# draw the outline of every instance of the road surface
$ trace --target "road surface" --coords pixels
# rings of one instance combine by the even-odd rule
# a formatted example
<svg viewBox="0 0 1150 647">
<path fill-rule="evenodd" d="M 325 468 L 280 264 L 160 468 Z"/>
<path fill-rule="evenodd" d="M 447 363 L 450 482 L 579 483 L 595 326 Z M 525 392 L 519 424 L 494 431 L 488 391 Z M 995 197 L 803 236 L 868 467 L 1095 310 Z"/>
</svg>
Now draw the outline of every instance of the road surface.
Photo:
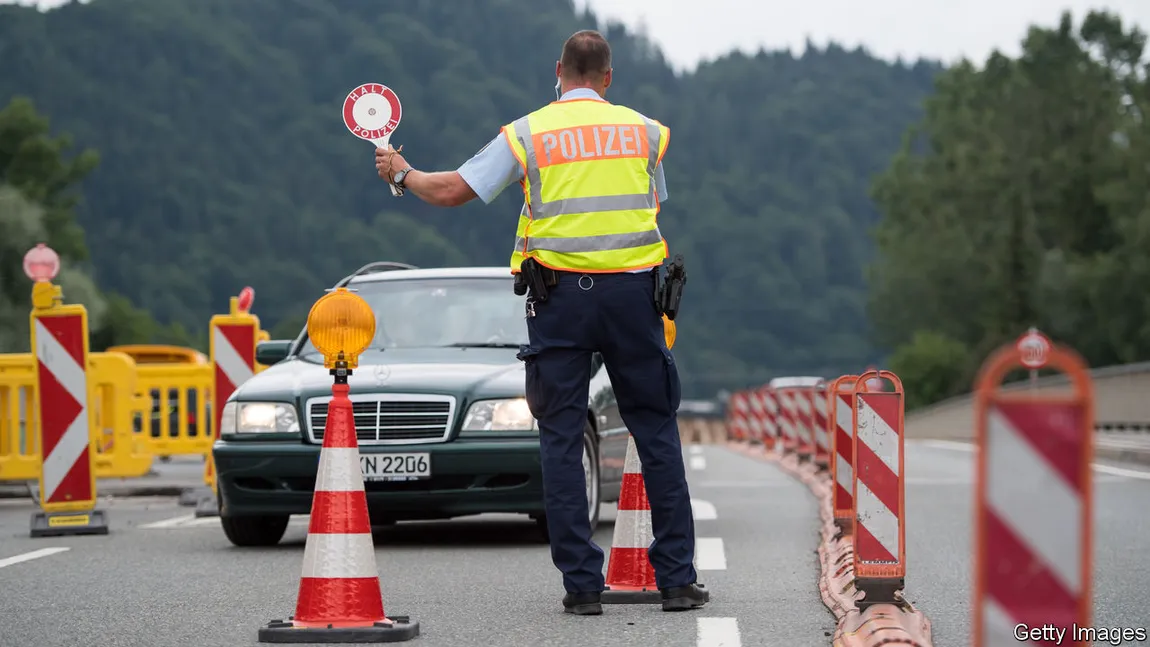
<svg viewBox="0 0 1150 647">
<path fill-rule="evenodd" d="M 561 582 L 531 524 L 516 517 L 493 516 L 447 522 L 403 524 L 375 534 L 386 611 L 394 615 L 410 615 L 421 623 L 421 636 L 407 644 L 426 646 L 552 646 L 783 647 L 828 645 L 835 621 L 819 600 L 816 585 L 817 516 L 813 494 L 773 466 L 717 446 L 689 447 L 686 456 L 695 506 L 700 578 L 712 591 L 712 602 L 700 611 L 665 614 L 656 606 L 608 606 L 603 617 L 575 617 L 561 613 Z M 0 500 L 0 647 L 92 645 L 114 647 L 169 645 L 227 646 L 258 645 L 255 632 L 266 622 L 288 616 L 295 606 L 307 517 L 295 518 L 281 546 L 268 549 L 237 549 L 226 541 L 215 519 L 196 519 L 172 497 L 114 499 L 107 504 L 113 533 L 105 537 L 28 539 L 29 501 Z M 908 595 L 933 623 L 936 646 L 968 645 L 972 460 L 968 446 L 925 440 L 907 444 Z M 1150 472 L 1127 466 L 1104 466 L 1097 476 L 1096 622 L 1110 626 L 1146 626 L 1150 619 L 1142 600 L 1150 572 L 1150 558 L 1142 550 L 1150 533 Z M 606 552 L 611 542 L 614 506 L 604 506 L 604 522 L 595 537 Z"/>
</svg>

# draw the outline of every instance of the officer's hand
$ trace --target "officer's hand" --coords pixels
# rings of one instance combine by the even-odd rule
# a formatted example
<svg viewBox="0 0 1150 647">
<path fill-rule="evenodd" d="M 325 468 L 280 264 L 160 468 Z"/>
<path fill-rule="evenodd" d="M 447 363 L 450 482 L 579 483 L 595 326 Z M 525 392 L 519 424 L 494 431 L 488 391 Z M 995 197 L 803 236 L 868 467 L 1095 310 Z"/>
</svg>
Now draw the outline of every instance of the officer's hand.
<svg viewBox="0 0 1150 647">
<path fill-rule="evenodd" d="M 408 166 L 406 160 L 390 144 L 385 148 L 376 148 L 376 164 L 377 172 L 381 178 L 390 183 L 393 183 L 394 174 Z M 399 150 L 403 150 L 401 145 Z"/>
</svg>

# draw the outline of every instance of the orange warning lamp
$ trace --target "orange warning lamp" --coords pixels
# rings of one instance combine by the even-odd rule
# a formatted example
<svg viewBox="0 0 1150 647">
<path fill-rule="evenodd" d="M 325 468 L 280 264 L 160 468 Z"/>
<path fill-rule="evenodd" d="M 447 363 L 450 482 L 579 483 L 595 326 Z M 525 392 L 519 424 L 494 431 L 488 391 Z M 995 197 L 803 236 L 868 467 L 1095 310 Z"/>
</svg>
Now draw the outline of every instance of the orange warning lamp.
<svg viewBox="0 0 1150 647">
<path fill-rule="evenodd" d="M 344 368 L 353 369 L 357 367 L 358 356 L 369 346 L 375 334 L 376 324 L 373 311 L 365 300 L 341 286 L 321 297 L 313 306 L 307 318 L 307 330 L 310 340 L 319 352 L 324 355 L 325 367 L 329 369 L 336 368 L 337 362 L 347 362 Z"/>
<path fill-rule="evenodd" d="M 666 315 L 663 315 L 663 324 L 664 332 L 667 348 L 671 349 L 675 343 L 677 330 L 674 322 L 669 319 Z"/>
</svg>

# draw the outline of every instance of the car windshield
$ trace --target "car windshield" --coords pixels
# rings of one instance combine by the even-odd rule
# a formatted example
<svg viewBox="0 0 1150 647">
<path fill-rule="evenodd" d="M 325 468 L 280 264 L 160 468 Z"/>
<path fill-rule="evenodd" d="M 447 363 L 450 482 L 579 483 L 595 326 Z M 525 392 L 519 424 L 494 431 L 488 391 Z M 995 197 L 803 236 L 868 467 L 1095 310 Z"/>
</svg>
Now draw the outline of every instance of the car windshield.
<svg viewBox="0 0 1150 647">
<path fill-rule="evenodd" d="M 387 280 L 356 283 L 349 286 L 372 307 L 376 320 L 376 333 L 370 349 L 466 346 L 517 347 L 528 342 L 523 297 L 513 294 L 511 276 L 507 278 L 470 278 Z M 300 355 L 317 353 L 309 338 L 301 349 Z"/>
</svg>

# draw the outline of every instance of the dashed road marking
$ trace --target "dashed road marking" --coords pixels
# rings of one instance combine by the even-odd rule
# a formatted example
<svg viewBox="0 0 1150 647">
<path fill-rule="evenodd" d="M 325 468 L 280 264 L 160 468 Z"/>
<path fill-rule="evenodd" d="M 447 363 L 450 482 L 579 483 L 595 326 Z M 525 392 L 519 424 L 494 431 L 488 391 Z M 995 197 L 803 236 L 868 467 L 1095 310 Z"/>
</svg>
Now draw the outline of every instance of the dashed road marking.
<svg viewBox="0 0 1150 647">
<path fill-rule="evenodd" d="M 219 523 L 219 517 L 202 517 L 198 518 L 191 514 L 189 514 L 163 520 L 140 525 L 139 528 L 150 529 L 159 529 L 176 528 L 193 527 L 210 525 Z"/>
<path fill-rule="evenodd" d="M 148 529 L 171 528 L 186 525 L 188 521 L 194 520 L 196 516 L 188 514 L 155 522 L 140 524 L 140 528 Z"/>
<path fill-rule="evenodd" d="M 717 511 L 715 507 L 712 503 L 703 500 L 691 499 L 691 503 L 693 515 L 696 521 L 705 520 L 713 520 L 717 519 Z"/>
<path fill-rule="evenodd" d="M 727 566 L 723 541 L 722 538 L 712 537 L 701 537 L 696 539 L 696 568 L 699 570 L 726 570 Z"/>
<path fill-rule="evenodd" d="M 0 568 L 9 566 L 60 553 L 70 550 L 68 547 L 52 547 L 50 548 L 45 548 L 2 559 L 0 559 Z"/>
<path fill-rule="evenodd" d="M 201 527 L 217 525 L 220 523 L 219 517 L 199 517 L 189 514 L 139 525 L 139 528 L 148 529 L 174 529 Z M 289 521 L 289 525 L 302 525 L 306 526 L 309 523 L 310 515 L 293 515 Z"/>
<path fill-rule="evenodd" d="M 697 621 L 697 647 L 741 647 L 741 639 L 737 619 L 732 617 L 699 617 Z"/>
<path fill-rule="evenodd" d="M 941 440 L 917 440 L 912 443 L 930 447 L 971 452 L 975 451 L 975 445 L 971 443 Z"/>
<path fill-rule="evenodd" d="M 1150 480 L 1150 472 L 1117 467 L 1093 462 L 1093 468 L 1096 472 L 1108 475 L 1143 480 Z M 926 446 L 974 453 L 977 449 L 974 443 L 938 440 L 920 440 L 916 443 Z M 1104 482 L 1112 482 L 1108 480 Z"/>
<path fill-rule="evenodd" d="M 1093 467 L 1095 471 L 1105 474 L 1116 476 L 1145 480 L 1150 480 L 1150 472 L 1120 468 L 1102 464 L 1095 463 Z"/>
<path fill-rule="evenodd" d="M 704 456 L 699 455 L 695 455 L 690 457 L 690 462 L 689 462 L 691 469 L 696 470 L 702 470 L 706 468 L 706 460 Z"/>
<path fill-rule="evenodd" d="M 697 484 L 698 487 L 733 488 L 751 488 L 774 487 L 795 487 L 794 481 L 774 480 L 770 481 L 764 480 L 722 481 L 702 481 Z M 693 489 L 697 485 L 692 485 Z"/>
<path fill-rule="evenodd" d="M 699 455 L 703 454 L 704 448 L 700 445 L 690 445 L 689 450 L 690 454 L 695 455 Z"/>
</svg>

